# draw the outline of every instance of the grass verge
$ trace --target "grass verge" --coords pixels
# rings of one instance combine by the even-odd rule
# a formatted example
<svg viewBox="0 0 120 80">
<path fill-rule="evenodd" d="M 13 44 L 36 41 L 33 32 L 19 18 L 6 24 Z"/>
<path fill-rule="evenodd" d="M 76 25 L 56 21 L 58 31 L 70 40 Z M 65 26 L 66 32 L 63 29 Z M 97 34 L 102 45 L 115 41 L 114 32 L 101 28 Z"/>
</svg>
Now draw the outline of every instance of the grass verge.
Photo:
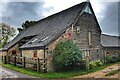
<svg viewBox="0 0 120 80">
<path fill-rule="evenodd" d="M 116 70 L 114 70 L 106 74 L 105 76 L 110 76 L 115 74 L 119 72 L 120 72 L 120 69 Z"/>
<path fill-rule="evenodd" d="M 101 70 L 109 66 L 114 65 L 112 64 L 105 64 L 107 65 L 97 67 L 88 71 L 82 70 L 75 70 L 67 72 L 58 72 L 44 73 L 33 71 L 34 70 L 25 69 L 21 67 L 14 66 L 10 64 L 2 64 L 2 66 L 9 69 L 14 70 L 21 73 L 28 75 L 37 77 L 42 78 L 56 79 L 59 78 L 69 78 L 73 77 L 87 74 Z"/>
</svg>

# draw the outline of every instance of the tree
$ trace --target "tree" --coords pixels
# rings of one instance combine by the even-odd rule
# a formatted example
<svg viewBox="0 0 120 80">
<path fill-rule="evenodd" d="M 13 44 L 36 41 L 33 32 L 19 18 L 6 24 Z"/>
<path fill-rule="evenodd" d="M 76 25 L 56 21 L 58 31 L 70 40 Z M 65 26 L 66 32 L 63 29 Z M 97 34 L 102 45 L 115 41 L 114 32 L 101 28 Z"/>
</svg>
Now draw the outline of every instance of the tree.
<svg viewBox="0 0 120 80">
<path fill-rule="evenodd" d="M 8 25 L 4 23 L 1 23 L 0 26 L 0 48 L 4 47 L 10 40 L 10 39 L 16 35 L 16 31 L 15 28 L 11 27 Z"/>
<path fill-rule="evenodd" d="M 74 68 L 74 66 L 78 65 L 78 62 L 79 64 L 82 60 L 82 52 L 71 40 L 67 40 L 69 41 L 63 42 L 58 43 L 55 49 L 55 51 L 53 55 L 53 60 L 52 61 L 55 71 L 69 70 Z"/>
<path fill-rule="evenodd" d="M 27 21 L 29 20 L 25 21 L 22 25 L 22 28 L 18 28 L 16 29 L 20 32 L 25 29 L 26 29 L 31 26 L 35 24 L 37 22 L 35 21 Z"/>
</svg>

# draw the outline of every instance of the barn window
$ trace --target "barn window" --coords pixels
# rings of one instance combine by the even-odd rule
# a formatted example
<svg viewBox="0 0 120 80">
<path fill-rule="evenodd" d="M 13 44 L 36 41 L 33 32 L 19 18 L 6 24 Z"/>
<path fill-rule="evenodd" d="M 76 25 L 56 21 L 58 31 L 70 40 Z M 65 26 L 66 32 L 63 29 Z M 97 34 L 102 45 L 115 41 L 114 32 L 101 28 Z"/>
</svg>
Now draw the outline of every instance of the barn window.
<svg viewBox="0 0 120 80">
<path fill-rule="evenodd" d="M 89 3 L 83 11 L 87 13 L 92 14 L 92 12 L 90 8 L 90 7 Z"/>
<path fill-rule="evenodd" d="M 85 54 L 83 52 L 82 55 L 83 61 L 85 58 Z"/>
<path fill-rule="evenodd" d="M 16 51 L 12 51 L 12 55 L 16 56 L 14 55 L 16 55 Z"/>
<path fill-rule="evenodd" d="M 106 54 L 111 54 L 108 52 L 106 52 Z"/>
<path fill-rule="evenodd" d="M 32 42 L 32 43 L 38 40 L 38 38 L 35 38 Z"/>
<path fill-rule="evenodd" d="M 80 29 L 81 28 L 77 27 L 77 31 L 76 29 L 78 36 L 80 33 Z"/>
<path fill-rule="evenodd" d="M 34 56 L 36 59 L 37 55 L 37 50 L 35 50 L 33 54 L 33 58 Z"/>
<path fill-rule="evenodd" d="M 91 31 L 89 31 L 88 34 L 88 44 L 91 45 L 92 45 L 92 38 Z"/>
<path fill-rule="evenodd" d="M 97 48 L 97 58 L 99 58 L 99 50 Z"/>
</svg>

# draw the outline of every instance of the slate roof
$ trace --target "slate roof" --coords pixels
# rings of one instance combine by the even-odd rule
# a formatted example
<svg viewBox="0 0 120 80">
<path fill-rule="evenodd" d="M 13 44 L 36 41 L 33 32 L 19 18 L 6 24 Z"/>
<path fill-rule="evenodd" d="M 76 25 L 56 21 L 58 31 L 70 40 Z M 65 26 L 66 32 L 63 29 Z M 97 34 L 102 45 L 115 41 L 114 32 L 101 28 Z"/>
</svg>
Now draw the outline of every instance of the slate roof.
<svg viewBox="0 0 120 80">
<path fill-rule="evenodd" d="M 120 47 L 120 37 L 116 36 L 112 36 L 104 34 L 102 34 L 101 37 L 101 43 L 103 47 Z"/>
<path fill-rule="evenodd" d="M 67 9 L 60 12 L 52 15 L 40 20 L 35 24 L 24 30 L 13 39 L 15 40 L 13 40 L 3 48 L 6 49 L 6 50 L 18 42 L 23 38 L 29 36 L 37 35 L 34 37 L 29 41 L 19 48 L 37 47 L 46 45 L 52 40 L 60 34 L 67 28 L 72 24 L 73 24 L 84 7 L 88 4 L 91 4 L 88 2 L 83 2 L 79 4 Z M 47 40 L 44 40 L 45 39 Z"/>
</svg>

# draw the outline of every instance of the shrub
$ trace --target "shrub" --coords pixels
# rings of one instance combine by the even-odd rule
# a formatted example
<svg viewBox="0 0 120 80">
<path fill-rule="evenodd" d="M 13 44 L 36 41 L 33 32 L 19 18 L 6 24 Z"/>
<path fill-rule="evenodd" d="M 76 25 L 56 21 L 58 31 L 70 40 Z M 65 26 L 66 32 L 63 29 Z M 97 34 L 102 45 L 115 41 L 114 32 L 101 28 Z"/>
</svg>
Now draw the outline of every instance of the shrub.
<svg viewBox="0 0 120 80">
<path fill-rule="evenodd" d="M 111 62 L 112 63 L 114 63 L 118 61 L 118 57 L 117 56 L 113 56 Z"/>
<path fill-rule="evenodd" d="M 95 60 L 97 61 L 91 61 L 89 64 L 90 69 L 94 68 L 98 66 L 102 66 L 104 64 L 99 60 Z"/>
<path fill-rule="evenodd" d="M 97 60 L 96 63 L 97 66 L 102 66 L 104 64 L 99 60 Z"/>
<path fill-rule="evenodd" d="M 118 61 L 118 57 L 114 56 L 107 55 L 106 59 L 107 63 L 114 63 Z"/>
<path fill-rule="evenodd" d="M 95 62 L 96 61 L 91 61 L 89 64 L 90 69 L 95 68 L 97 66 Z"/>
<path fill-rule="evenodd" d="M 73 67 L 82 61 L 82 51 L 80 50 L 79 49 L 72 41 L 69 40 L 65 42 L 61 42 L 56 45 L 55 52 L 53 56 L 53 60 L 52 61 L 55 71 L 60 71 L 73 69 Z"/>
<path fill-rule="evenodd" d="M 111 63 L 112 57 L 113 56 L 107 55 L 106 57 L 106 61 L 107 63 Z"/>
</svg>

